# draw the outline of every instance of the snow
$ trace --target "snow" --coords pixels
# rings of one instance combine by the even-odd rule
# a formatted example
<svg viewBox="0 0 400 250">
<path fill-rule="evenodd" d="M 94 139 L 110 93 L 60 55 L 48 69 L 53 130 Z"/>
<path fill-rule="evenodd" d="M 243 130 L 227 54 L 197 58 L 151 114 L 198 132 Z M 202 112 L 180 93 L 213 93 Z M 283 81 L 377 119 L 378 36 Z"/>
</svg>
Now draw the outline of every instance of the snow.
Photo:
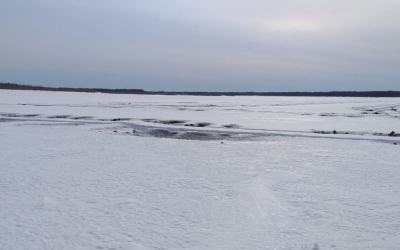
<svg viewBox="0 0 400 250">
<path fill-rule="evenodd" d="M 2 249 L 319 249 L 397 249 L 400 244 L 400 157 L 399 153 L 400 137 L 389 137 L 387 133 L 400 130 L 400 99 L 392 98 L 243 97 L 212 97 L 121 95 L 0 90 L 0 97 L 0 245 Z M 211 126 L 203 127 L 183 126 L 201 122 L 210 122 Z M 314 134 L 315 130 L 328 131 L 337 130 L 340 134 Z M 183 120 L 185 123 L 161 124 L 165 120 Z M 170 133 L 155 136 L 154 129 L 163 130 Z M 226 124 L 237 124 L 236 128 L 225 128 Z M 125 120 L 111 121 L 117 118 L 130 118 Z M 142 119 L 155 119 L 151 123 Z"/>
</svg>

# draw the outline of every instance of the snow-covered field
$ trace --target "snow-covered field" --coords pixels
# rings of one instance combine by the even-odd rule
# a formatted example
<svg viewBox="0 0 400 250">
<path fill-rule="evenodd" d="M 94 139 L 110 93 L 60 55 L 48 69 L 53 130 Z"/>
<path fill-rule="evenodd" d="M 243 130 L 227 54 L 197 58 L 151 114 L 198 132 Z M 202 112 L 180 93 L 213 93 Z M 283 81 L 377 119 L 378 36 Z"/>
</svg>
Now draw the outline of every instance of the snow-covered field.
<svg viewBox="0 0 400 250">
<path fill-rule="evenodd" d="M 0 90 L 0 249 L 204 249 L 396 249 L 400 249 L 400 139 L 395 132 L 400 132 L 400 99 L 390 98 L 248 97 L 210 97 L 123 95 Z"/>
</svg>

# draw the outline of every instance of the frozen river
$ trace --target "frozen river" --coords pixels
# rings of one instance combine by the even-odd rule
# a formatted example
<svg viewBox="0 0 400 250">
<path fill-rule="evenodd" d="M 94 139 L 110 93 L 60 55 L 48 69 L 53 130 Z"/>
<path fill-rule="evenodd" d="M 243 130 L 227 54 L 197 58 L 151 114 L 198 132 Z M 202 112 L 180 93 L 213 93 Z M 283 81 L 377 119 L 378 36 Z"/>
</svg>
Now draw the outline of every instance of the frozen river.
<svg viewBox="0 0 400 250">
<path fill-rule="evenodd" d="M 0 224 L 0 249 L 264 249 L 343 249 L 399 249 L 400 242 L 400 138 L 396 132 L 400 132 L 400 98 L 254 97 L 223 97 L 121 95 L 0 90 Z"/>
</svg>

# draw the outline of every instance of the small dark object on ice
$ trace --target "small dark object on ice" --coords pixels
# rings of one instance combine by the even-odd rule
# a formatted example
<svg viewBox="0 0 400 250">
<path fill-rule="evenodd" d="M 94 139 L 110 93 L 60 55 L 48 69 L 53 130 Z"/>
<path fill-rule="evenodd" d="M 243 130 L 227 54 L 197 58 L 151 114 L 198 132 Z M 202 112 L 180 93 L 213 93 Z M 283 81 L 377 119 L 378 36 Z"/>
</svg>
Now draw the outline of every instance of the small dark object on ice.
<svg viewBox="0 0 400 250">
<path fill-rule="evenodd" d="M 320 250 L 319 245 L 318 244 L 314 244 L 314 248 L 313 246 L 312 250 Z"/>
<path fill-rule="evenodd" d="M 375 112 L 372 114 L 381 114 L 379 112 Z"/>
<path fill-rule="evenodd" d="M 224 142 L 221 142 L 222 145 Z"/>
<path fill-rule="evenodd" d="M 390 136 L 396 136 L 396 133 L 393 131 L 388 134 Z"/>
<path fill-rule="evenodd" d="M 392 143 L 395 145 L 397 145 L 397 143 Z"/>
<path fill-rule="evenodd" d="M 337 134 L 337 131 L 335 130 L 334 129 L 333 134 Z"/>
<path fill-rule="evenodd" d="M 167 125 L 180 124 L 184 123 L 186 121 L 176 120 L 159 120 L 158 123 L 167 124 Z"/>
<path fill-rule="evenodd" d="M 134 128 L 132 131 L 133 133 L 137 132 Z"/>
<path fill-rule="evenodd" d="M 227 125 L 223 125 L 223 127 L 228 128 L 238 128 L 240 127 L 236 124 L 229 124 Z"/>
<path fill-rule="evenodd" d="M 206 127 L 212 124 L 205 122 L 201 122 L 194 125 L 197 127 Z"/>
<path fill-rule="evenodd" d="M 115 133 L 117 133 L 117 130 L 112 131 Z"/>
</svg>

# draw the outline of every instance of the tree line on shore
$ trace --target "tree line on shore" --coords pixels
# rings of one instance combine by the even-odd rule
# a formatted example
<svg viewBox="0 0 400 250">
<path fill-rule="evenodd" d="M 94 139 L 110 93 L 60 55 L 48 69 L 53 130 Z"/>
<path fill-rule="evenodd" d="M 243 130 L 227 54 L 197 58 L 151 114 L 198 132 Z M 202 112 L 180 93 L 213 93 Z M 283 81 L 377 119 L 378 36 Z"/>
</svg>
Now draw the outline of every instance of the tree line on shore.
<svg viewBox="0 0 400 250">
<path fill-rule="evenodd" d="M 304 91 L 296 92 L 252 92 L 254 91 L 246 92 L 205 92 L 175 91 L 146 91 L 142 89 L 118 89 L 96 88 L 82 88 L 60 87 L 50 87 L 27 85 L 12 83 L 0 83 L 0 89 L 17 90 L 33 90 L 48 91 L 71 92 L 84 92 L 93 93 L 97 92 L 115 94 L 136 94 L 159 95 L 190 95 L 213 96 L 284 96 L 304 96 L 327 97 L 400 97 L 400 91 L 339 91 L 317 92 L 308 92 Z"/>
</svg>

